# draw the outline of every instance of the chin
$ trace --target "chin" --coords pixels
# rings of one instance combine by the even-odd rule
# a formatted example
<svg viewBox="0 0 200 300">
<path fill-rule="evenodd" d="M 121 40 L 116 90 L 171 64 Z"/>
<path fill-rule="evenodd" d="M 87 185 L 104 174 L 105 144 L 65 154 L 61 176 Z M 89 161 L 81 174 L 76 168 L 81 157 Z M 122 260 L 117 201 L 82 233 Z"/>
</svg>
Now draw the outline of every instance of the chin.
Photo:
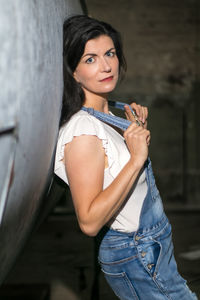
<svg viewBox="0 0 200 300">
<path fill-rule="evenodd" d="M 115 88 L 115 87 L 111 88 L 103 89 L 96 91 L 96 94 L 102 95 L 111 93 Z"/>
<path fill-rule="evenodd" d="M 116 88 L 117 82 L 113 82 L 111 83 L 110 83 L 106 85 L 102 88 L 102 92 L 105 91 L 103 92 L 107 93 L 111 92 Z"/>
</svg>

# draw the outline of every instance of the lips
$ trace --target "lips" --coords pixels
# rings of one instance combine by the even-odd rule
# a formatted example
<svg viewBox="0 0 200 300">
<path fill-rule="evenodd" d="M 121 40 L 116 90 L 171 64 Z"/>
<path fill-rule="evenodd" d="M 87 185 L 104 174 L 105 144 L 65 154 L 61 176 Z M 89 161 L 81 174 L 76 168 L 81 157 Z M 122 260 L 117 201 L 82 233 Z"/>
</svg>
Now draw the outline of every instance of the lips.
<svg viewBox="0 0 200 300">
<path fill-rule="evenodd" d="M 110 76 L 105 78 L 101 80 L 100 81 L 100 82 L 104 82 L 111 81 L 113 78 L 113 76 Z"/>
</svg>

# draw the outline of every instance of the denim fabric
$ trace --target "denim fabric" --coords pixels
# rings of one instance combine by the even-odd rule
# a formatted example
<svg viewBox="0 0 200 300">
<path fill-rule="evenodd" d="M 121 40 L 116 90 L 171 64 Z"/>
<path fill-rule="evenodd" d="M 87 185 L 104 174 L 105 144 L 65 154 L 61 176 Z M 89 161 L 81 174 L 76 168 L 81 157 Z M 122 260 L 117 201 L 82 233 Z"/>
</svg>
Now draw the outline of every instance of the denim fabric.
<svg viewBox="0 0 200 300">
<path fill-rule="evenodd" d="M 94 116 L 100 120 L 106 123 L 112 124 L 113 125 L 117 127 L 123 129 L 121 130 L 126 130 L 131 123 L 131 122 L 125 119 L 118 117 L 107 114 L 97 111 L 92 108 L 90 108 L 82 107 L 82 110 L 88 112 L 89 114 Z"/>
<path fill-rule="evenodd" d="M 185 281 L 180 275 L 178 271 L 173 252 L 173 246 L 171 234 L 171 227 L 162 207 L 162 202 L 158 191 L 156 187 L 152 171 L 150 160 L 148 159 L 146 167 L 147 180 L 148 184 L 148 191 L 144 201 L 140 218 L 139 228 L 137 232 L 127 233 L 120 232 L 104 227 L 99 234 L 97 238 L 99 241 L 99 263 L 107 281 L 119 299 L 126 300 L 170 300 L 197 300 L 196 295 L 190 291 Z"/>
<path fill-rule="evenodd" d="M 148 158 L 145 164 L 146 179 L 148 186 L 147 194 L 144 200 L 140 216 L 139 227 L 136 232 L 128 233 L 119 232 L 105 227 L 101 230 L 97 237 L 99 244 L 99 251 L 98 258 L 103 272 L 107 281 L 119 299 L 126 300 L 197 300 L 196 295 L 190 291 L 185 281 L 179 274 L 174 256 L 171 232 L 171 226 L 164 212 L 161 198 L 155 182 L 150 159 Z M 96 111 L 92 109 L 84 108 L 89 113 L 101 120 L 114 125 L 122 129 L 127 128 L 128 124 L 125 119 L 118 120 L 113 122 L 113 117 Z"/>
</svg>

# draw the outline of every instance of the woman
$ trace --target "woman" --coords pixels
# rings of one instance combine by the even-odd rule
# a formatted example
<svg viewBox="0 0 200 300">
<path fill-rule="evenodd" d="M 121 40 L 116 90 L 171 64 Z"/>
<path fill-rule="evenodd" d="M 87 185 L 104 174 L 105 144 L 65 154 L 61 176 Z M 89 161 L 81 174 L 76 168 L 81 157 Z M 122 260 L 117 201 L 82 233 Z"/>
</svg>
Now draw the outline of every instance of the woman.
<svg viewBox="0 0 200 300">
<path fill-rule="evenodd" d="M 125 104 L 125 113 L 131 125 L 123 132 L 97 118 L 100 111 L 105 116 L 109 116 L 108 101 L 108 95 L 116 87 L 119 77 L 125 69 L 125 62 L 119 33 L 108 24 L 85 16 L 74 16 L 67 20 L 64 25 L 64 86 L 63 105 L 61 119 L 61 127 L 58 140 L 55 164 L 55 173 L 69 184 L 78 221 L 81 229 L 85 234 L 98 237 L 100 245 L 99 250 L 99 262 L 108 282 L 118 297 L 123 300 L 136 299 L 163 299 L 184 300 L 197 299 L 195 295 L 191 292 L 178 272 L 174 258 L 171 237 L 171 227 L 164 213 L 159 193 L 156 187 L 148 154 L 148 148 L 150 141 L 150 132 L 146 129 L 148 112 L 146 108 L 134 103 L 130 106 L 135 110 L 140 123 L 135 123 L 130 107 Z"/>
</svg>

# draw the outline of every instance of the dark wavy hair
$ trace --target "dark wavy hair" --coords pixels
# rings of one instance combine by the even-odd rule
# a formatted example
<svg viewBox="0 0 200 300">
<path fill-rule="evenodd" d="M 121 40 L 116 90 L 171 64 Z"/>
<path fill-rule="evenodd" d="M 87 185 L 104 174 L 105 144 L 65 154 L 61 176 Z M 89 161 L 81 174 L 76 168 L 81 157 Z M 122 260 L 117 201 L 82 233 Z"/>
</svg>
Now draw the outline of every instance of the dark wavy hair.
<svg viewBox="0 0 200 300">
<path fill-rule="evenodd" d="M 106 23 L 92 18 L 85 15 L 76 15 L 69 18 L 64 22 L 63 51 L 63 69 L 64 83 L 63 100 L 61 116 L 60 122 L 60 126 L 69 120 L 71 116 L 80 110 L 84 103 L 85 97 L 84 92 L 79 83 L 74 79 L 73 74 L 84 52 L 85 46 L 87 41 L 98 37 L 102 35 L 106 35 L 110 37 L 113 41 L 116 50 L 116 54 L 118 58 L 119 62 L 119 74 L 122 75 L 122 72 L 126 70 L 126 62 L 123 53 L 121 38 L 119 33 L 110 25 Z"/>
</svg>

